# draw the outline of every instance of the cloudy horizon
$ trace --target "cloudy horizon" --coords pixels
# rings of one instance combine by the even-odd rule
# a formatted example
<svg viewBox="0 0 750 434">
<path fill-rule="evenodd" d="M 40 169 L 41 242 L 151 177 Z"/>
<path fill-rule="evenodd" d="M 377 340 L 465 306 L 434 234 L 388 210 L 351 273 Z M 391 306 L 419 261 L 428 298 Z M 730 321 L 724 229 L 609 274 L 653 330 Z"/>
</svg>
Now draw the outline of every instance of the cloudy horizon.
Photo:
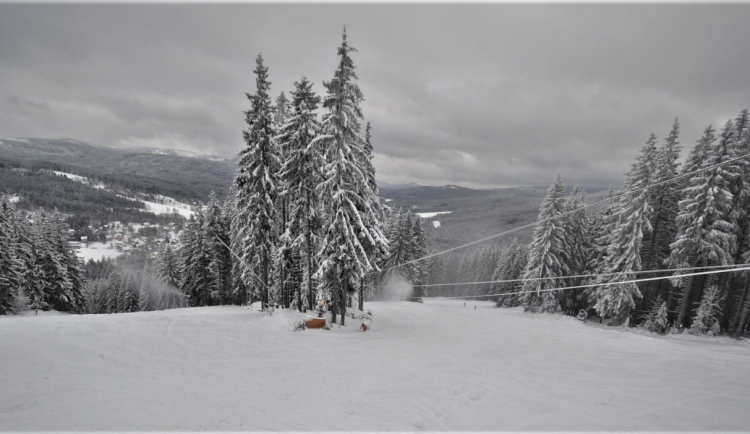
<svg viewBox="0 0 750 434">
<path fill-rule="evenodd" d="M 750 7 L 746 5 L 536 5 L 489 4 L 467 5 L 269 5 L 1 5 L 0 11 L 0 137 L 70 138 L 98 145 L 118 147 L 162 147 L 233 157 L 244 145 L 240 134 L 245 127 L 243 111 L 250 107 L 245 94 L 256 91 L 253 71 L 257 54 L 262 53 L 269 70 L 273 97 L 293 89 L 293 83 L 306 75 L 320 96 L 335 68 L 343 25 L 347 26 L 348 42 L 359 50 L 353 56 L 365 100 L 362 106 L 366 121 L 372 121 L 377 178 L 388 183 L 454 184 L 472 187 L 546 186 L 558 172 L 568 184 L 603 186 L 622 183 L 624 173 L 652 131 L 662 140 L 679 116 L 684 156 L 709 123 L 717 129 L 750 105 L 750 43 Z"/>
</svg>

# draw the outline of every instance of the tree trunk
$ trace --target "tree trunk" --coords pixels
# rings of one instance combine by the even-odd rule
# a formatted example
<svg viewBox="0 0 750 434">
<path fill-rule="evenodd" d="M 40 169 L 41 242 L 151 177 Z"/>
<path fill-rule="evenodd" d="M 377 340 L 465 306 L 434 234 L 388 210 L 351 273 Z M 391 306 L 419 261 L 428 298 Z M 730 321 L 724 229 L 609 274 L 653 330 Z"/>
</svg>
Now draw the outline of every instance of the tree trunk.
<svg viewBox="0 0 750 434">
<path fill-rule="evenodd" d="M 341 326 L 345 325 L 346 307 L 346 299 L 348 295 L 348 287 L 349 283 L 348 278 L 345 271 L 342 287 L 340 293 L 340 297 L 339 297 L 341 308 Z"/>
<path fill-rule="evenodd" d="M 268 308 L 269 295 L 268 290 L 268 256 L 266 251 L 263 255 L 262 266 L 262 295 L 261 299 L 262 305 L 262 311 Z"/>
<path fill-rule="evenodd" d="M 741 309 L 738 315 L 740 318 L 739 323 L 736 328 L 734 333 L 734 337 L 738 339 L 741 338 L 744 331 L 747 326 L 748 319 L 750 316 L 750 298 L 746 298 L 740 308 Z M 747 294 L 750 287 L 750 278 L 745 287 L 745 294 Z"/>
<path fill-rule="evenodd" d="M 338 292 L 338 270 L 336 265 L 335 270 L 332 272 L 333 276 L 332 280 L 331 297 L 331 305 L 330 305 L 332 320 L 332 324 L 336 324 L 337 314 Z"/>
<path fill-rule="evenodd" d="M 744 289 L 736 306 L 736 310 L 730 323 L 729 327 L 729 331 L 734 334 L 738 326 L 741 319 L 743 313 L 743 309 L 750 286 L 750 280 L 748 278 Z"/>
<path fill-rule="evenodd" d="M 365 278 L 362 278 L 359 290 L 359 292 L 358 309 L 362 312 L 364 312 L 363 307 L 363 300 L 364 292 Z"/>
<path fill-rule="evenodd" d="M 674 324 L 677 328 L 682 327 L 687 311 L 690 296 L 695 278 L 695 276 L 689 276 L 686 281 L 681 300 L 679 313 L 677 319 Z M 695 268 L 699 261 L 696 259 L 690 262 L 690 267 Z"/>
<path fill-rule="evenodd" d="M 311 311 L 313 308 L 313 300 L 312 277 L 312 256 L 311 233 L 311 223 L 308 217 L 307 222 L 306 242 L 307 256 L 306 260 L 307 264 L 308 307 Z M 307 195 L 307 203 L 310 204 L 310 194 L 308 190 Z"/>
</svg>

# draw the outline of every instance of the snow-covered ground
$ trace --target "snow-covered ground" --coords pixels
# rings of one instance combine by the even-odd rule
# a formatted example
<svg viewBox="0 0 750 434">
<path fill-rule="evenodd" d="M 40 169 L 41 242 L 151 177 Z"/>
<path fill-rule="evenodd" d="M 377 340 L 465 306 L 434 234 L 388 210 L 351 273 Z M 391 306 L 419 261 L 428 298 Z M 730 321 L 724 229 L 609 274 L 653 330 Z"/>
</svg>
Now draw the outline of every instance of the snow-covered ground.
<svg viewBox="0 0 750 434">
<path fill-rule="evenodd" d="M 427 219 L 427 218 L 431 218 L 441 214 L 447 214 L 453 212 L 451 211 L 438 211 L 436 212 L 428 212 L 416 213 L 419 217 Z"/>
<path fill-rule="evenodd" d="M 442 226 L 441 225 L 440 221 L 434 220 L 436 221 L 432 221 L 433 226 L 434 228 L 438 228 Z"/>
<path fill-rule="evenodd" d="M 536 430 L 573 431 L 746 431 L 750 425 L 750 346 L 746 341 L 688 336 L 659 336 L 603 327 L 559 315 L 527 315 L 519 309 L 497 309 L 487 302 L 428 299 L 425 304 L 396 302 L 367 303 L 375 317 L 371 330 L 363 334 L 351 318 L 345 328 L 293 332 L 290 322 L 300 314 L 285 311 L 274 316 L 237 307 L 213 307 L 108 315 L 28 316 L 0 318 L 0 385 L 0 429 L 7 431 L 146 431 L 230 430 L 239 431 L 519 431 Z"/>
<path fill-rule="evenodd" d="M 123 254 L 124 253 L 109 247 L 109 244 L 97 242 L 91 242 L 87 247 L 85 243 L 81 243 L 80 247 L 77 250 L 77 256 L 87 261 L 90 259 L 101 260 L 107 257 L 113 259 Z"/>
</svg>

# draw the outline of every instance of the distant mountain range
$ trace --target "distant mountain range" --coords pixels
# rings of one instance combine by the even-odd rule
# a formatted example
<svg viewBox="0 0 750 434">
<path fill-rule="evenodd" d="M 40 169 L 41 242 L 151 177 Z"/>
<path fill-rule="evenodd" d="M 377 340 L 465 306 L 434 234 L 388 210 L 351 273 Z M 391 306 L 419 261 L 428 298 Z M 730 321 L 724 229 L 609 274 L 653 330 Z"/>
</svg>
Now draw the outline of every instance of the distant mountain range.
<svg viewBox="0 0 750 434">
<path fill-rule="evenodd" d="M 120 149 L 90 144 L 70 139 L 50 139 L 25 138 L 21 139 L 0 139 L 0 161 L 31 163 L 43 168 L 71 173 L 94 179 L 104 177 L 111 183 L 121 184 L 129 188 L 152 194 L 160 194 L 188 201 L 205 200 L 212 190 L 220 197 L 225 196 L 236 172 L 237 167 L 235 162 L 217 157 L 186 153 L 182 151 L 147 148 L 129 149 Z"/>
<path fill-rule="evenodd" d="M 25 138 L 21 139 L 0 139 L 0 164 L 10 167 L 16 162 L 26 167 L 54 170 L 78 175 L 146 194 L 167 196 L 189 203 L 206 200 L 212 190 L 221 198 L 226 195 L 237 170 L 236 159 L 229 160 L 210 155 L 172 149 L 139 148 L 121 149 L 90 144 L 70 139 L 49 139 Z M 444 211 L 451 212 L 430 217 L 429 221 L 440 221 L 440 228 L 428 223 L 425 227 L 431 247 L 436 249 L 450 247 L 500 232 L 535 220 L 547 187 L 531 187 L 475 189 L 455 185 L 429 186 L 416 183 L 394 184 L 379 182 L 380 196 L 387 206 L 425 213 Z M 524 240 L 530 239 L 531 229 L 513 235 Z M 589 194 L 604 190 L 603 188 L 586 188 Z M 5 190 L 0 185 L 0 193 L 19 193 Z M 495 243 L 504 243 L 509 240 L 498 239 Z"/>
</svg>

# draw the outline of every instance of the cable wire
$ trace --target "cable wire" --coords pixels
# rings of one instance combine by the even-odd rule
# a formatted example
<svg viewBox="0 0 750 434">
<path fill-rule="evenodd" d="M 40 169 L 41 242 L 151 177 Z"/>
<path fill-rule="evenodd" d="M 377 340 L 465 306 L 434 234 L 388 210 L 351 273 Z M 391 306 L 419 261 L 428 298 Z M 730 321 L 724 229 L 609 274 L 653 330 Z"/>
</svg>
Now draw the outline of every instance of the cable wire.
<svg viewBox="0 0 750 434">
<path fill-rule="evenodd" d="M 536 293 L 562 291 L 562 290 L 586 288 L 620 284 L 625 284 L 643 282 L 665 279 L 689 277 L 712 274 L 716 274 L 739 271 L 750 271 L 750 267 L 746 266 L 747 267 L 692 273 L 676 276 L 661 276 L 649 278 L 639 279 L 617 282 L 599 283 L 566 287 L 536 290 L 530 291 L 523 291 L 507 293 L 497 293 L 480 295 L 464 296 L 446 296 L 448 297 L 436 296 L 408 297 L 408 299 L 427 298 L 475 298 L 497 296 L 502 296 L 517 295 L 527 293 Z"/>
<path fill-rule="evenodd" d="M 411 285 L 414 287 L 428 287 L 449 286 L 472 285 L 477 284 L 508 283 L 541 280 L 553 280 L 579 278 L 619 275 L 622 272 L 614 272 L 612 273 L 602 273 L 564 276 L 528 278 L 485 281 L 448 283 L 425 284 Z M 746 267 L 748 264 L 730 264 L 724 265 L 678 268 L 672 269 L 648 270 L 631 271 L 630 274 L 644 274 L 666 272 L 672 272 L 713 269 L 722 268 L 722 269 L 731 268 Z M 675 278 L 681 276 L 670 276 Z"/>
</svg>

